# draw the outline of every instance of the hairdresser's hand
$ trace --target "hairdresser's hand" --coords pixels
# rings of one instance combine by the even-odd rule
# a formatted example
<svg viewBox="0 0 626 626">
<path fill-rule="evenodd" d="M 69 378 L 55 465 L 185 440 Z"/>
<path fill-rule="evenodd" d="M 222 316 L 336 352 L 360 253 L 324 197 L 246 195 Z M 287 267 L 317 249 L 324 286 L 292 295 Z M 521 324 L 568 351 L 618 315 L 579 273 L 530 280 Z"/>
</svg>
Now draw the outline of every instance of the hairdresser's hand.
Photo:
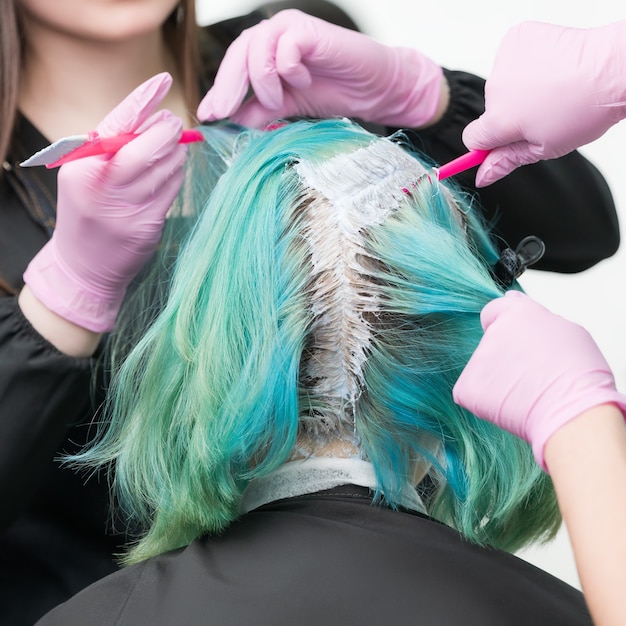
<svg viewBox="0 0 626 626">
<path fill-rule="evenodd" d="M 609 403 L 616 404 L 626 412 L 626 397 L 617 392 L 612 372 L 596 344 L 585 329 L 553 313 L 520 292 L 509 291 L 506 295 L 491 302 L 482 310 L 481 319 L 485 334 L 454 387 L 453 396 L 455 401 L 476 415 L 501 427 L 531 443 L 538 464 L 545 469 L 543 450 L 548 439 L 562 426 L 590 408 Z"/>
<path fill-rule="evenodd" d="M 447 87 L 441 67 L 415 50 L 385 46 L 360 33 L 331 24 L 294 9 L 281 12 L 243 32 L 230 46 L 219 69 L 214 83 L 196 111 L 199 119 L 207 121 L 229 117 L 234 121 L 248 126 L 261 127 L 274 120 L 294 116 L 327 117 L 340 115 L 396 127 L 420 127 L 433 123 L 446 110 L 448 96 Z M 246 101 L 250 86 L 255 93 Z"/>
<path fill-rule="evenodd" d="M 136 89 L 104 119 L 97 129 L 100 135 L 107 136 L 128 132 L 138 132 L 142 135 L 124 146 L 114 156 L 95 156 L 62 165 L 58 178 L 57 224 L 51 239 L 29 264 L 24 279 L 36 298 L 50 310 L 66 320 L 94 332 L 102 332 L 112 329 L 128 284 L 153 252 L 160 238 L 166 214 L 182 183 L 186 148 L 178 143 L 182 130 L 182 122 L 167 111 L 153 113 L 168 91 L 173 79 L 166 73 L 154 77 Z"/>
<path fill-rule="evenodd" d="M 477 120 L 469 124 L 462 135 L 465 143 L 469 149 L 488 149 L 492 151 L 478 171 L 476 179 L 477 187 L 485 186 L 505 176 L 521 165 L 562 156 L 598 138 L 613 125 L 626 116 L 626 20 L 603 27 L 586 29 L 569 28 L 536 22 L 524 22 L 510 30 L 499 47 L 492 72 L 487 80 L 485 92 L 486 112 Z"/>
</svg>

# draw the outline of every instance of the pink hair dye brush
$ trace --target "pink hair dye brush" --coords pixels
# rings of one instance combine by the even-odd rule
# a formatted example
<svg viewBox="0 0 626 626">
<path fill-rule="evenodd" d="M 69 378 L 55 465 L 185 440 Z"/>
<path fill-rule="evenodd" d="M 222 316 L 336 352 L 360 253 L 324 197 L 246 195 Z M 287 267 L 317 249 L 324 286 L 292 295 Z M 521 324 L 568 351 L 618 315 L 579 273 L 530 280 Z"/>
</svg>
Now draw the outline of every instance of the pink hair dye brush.
<svg viewBox="0 0 626 626">
<path fill-rule="evenodd" d="M 439 181 L 449 177 L 481 164 L 489 153 L 489 150 L 472 150 L 467 153 L 435 169 Z"/>
<path fill-rule="evenodd" d="M 113 137 L 101 137 L 94 131 L 87 134 L 71 136 L 59 140 L 39 151 L 29 158 L 20 163 L 20 167 L 28 167 L 44 165 L 48 169 L 58 167 L 68 162 L 90 156 L 114 153 L 139 135 L 134 133 L 121 134 Z M 203 141 L 204 137 L 200 131 L 195 129 L 184 130 L 178 143 L 189 143 Z"/>
</svg>

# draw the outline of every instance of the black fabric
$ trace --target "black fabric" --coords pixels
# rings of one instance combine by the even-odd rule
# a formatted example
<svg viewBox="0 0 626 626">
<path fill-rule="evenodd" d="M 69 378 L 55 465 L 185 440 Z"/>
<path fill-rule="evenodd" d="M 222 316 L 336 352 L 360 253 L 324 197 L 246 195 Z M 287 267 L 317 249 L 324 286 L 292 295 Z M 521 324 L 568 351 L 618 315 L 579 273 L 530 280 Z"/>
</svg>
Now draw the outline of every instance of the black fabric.
<svg viewBox="0 0 626 626">
<path fill-rule="evenodd" d="M 317 626 L 321 624 L 459 626 L 579 626 L 592 624 L 581 593 L 513 555 L 467 543 L 457 532 L 418 514 L 394 511 L 372 505 L 362 488 L 350 486 L 273 503 L 246 514 L 218 537 L 197 540 L 188 547 L 130 567 L 92 585 L 42 619 L 37 626 L 179 626 L 194 625 Z"/>
<path fill-rule="evenodd" d="M 88 437 L 88 424 L 101 396 L 90 402 L 90 383 L 95 359 L 73 359 L 62 354 L 37 334 L 22 315 L 13 296 L 0 297 L 0 486 L 3 498 L 0 510 L 0 625 L 29 625 L 45 611 L 116 568 L 112 555 L 126 539 L 123 535 L 113 533 L 107 511 L 108 489 L 101 477 L 83 477 L 61 467 L 54 458 L 59 451 L 73 451 Z M 543 237 L 547 246 L 543 268 L 561 271 L 581 270 L 614 253 L 619 240 L 615 208 L 607 185 L 596 169 L 577 152 L 565 158 L 525 168 L 480 194 L 489 217 L 498 216 L 497 230 L 511 246 L 529 233 Z M 50 142 L 24 118 L 20 118 L 8 161 L 0 172 L 0 282 L 8 283 L 7 293 L 21 289 L 24 267 L 47 240 L 55 219 L 56 171 L 39 168 L 18 169 L 16 164 Z M 460 135 L 465 125 L 483 111 L 483 80 L 467 73 L 445 71 L 453 94 L 450 109 L 440 123 L 426 131 L 408 133 L 416 146 L 440 164 L 464 152 Z M 205 70 L 199 80 L 206 88 L 211 82 L 225 45 L 244 28 L 268 15 L 260 10 L 205 30 L 202 42 Z M 221 40 L 214 35 L 223 29 Z"/>
</svg>

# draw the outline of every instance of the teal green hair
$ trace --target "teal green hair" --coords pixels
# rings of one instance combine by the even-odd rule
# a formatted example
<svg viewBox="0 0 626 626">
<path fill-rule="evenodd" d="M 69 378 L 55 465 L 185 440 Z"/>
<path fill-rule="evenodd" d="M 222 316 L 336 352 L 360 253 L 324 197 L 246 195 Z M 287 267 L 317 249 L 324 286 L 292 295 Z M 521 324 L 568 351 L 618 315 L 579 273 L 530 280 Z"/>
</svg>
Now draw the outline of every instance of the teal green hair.
<svg viewBox="0 0 626 626">
<path fill-rule="evenodd" d="M 206 128 L 207 148 L 194 157 L 198 187 L 194 195 L 207 202 L 181 248 L 163 243 L 162 256 L 175 257 L 175 263 L 155 264 L 167 287 L 163 309 L 150 315 L 151 324 L 117 370 L 110 393 L 106 422 L 93 445 L 75 460 L 79 464 L 111 467 L 118 504 L 143 531 L 125 559 L 132 563 L 187 544 L 203 534 L 220 532 L 236 518 L 241 494 L 250 480 L 269 474 L 287 460 L 304 425 L 323 418 L 324 404 L 311 395 L 301 367 L 308 356 L 312 321 L 310 252 L 302 230 L 307 197 L 294 165 L 305 160 L 313 165 L 382 140 L 344 119 L 315 122 L 301 121 L 269 132 L 241 131 L 228 127 Z M 561 522 L 550 478 L 539 469 L 527 444 L 454 404 L 451 389 L 482 335 L 478 314 L 486 303 L 503 293 L 488 270 L 498 257 L 471 202 L 459 191 L 426 177 L 408 191 L 390 217 L 364 234 L 370 278 L 381 289 L 380 310 L 368 320 L 373 334 L 362 372 L 361 392 L 353 408 L 354 429 L 364 458 L 372 462 L 379 482 L 377 499 L 394 508 L 399 505 L 401 491 L 419 458 L 430 463 L 424 494 L 430 515 L 458 530 L 471 541 L 510 550 L 553 535 Z M 123 319 L 134 320 L 146 301 L 137 297 Z M 213 175 L 202 178 L 203 158 Z"/>
</svg>

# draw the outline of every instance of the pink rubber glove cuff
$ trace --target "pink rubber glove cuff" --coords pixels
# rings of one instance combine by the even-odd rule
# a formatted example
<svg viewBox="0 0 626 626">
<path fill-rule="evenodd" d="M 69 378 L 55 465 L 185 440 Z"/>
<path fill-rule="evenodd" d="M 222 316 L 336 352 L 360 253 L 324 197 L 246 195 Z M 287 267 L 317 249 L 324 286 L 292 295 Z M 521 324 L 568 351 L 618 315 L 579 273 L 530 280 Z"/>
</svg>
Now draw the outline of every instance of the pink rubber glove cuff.
<svg viewBox="0 0 626 626">
<path fill-rule="evenodd" d="M 24 274 L 24 280 L 38 300 L 46 305 L 46 307 L 64 319 L 93 332 L 101 333 L 112 329 L 126 291 L 117 290 L 110 293 L 97 292 L 92 286 L 86 284 L 70 270 L 56 252 L 56 247 L 52 242 L 48 242 L 30 263 Z"/>
<path fill-rule="evenodd" d="M 556 431 L 569 422 L 575 419 L 588 410 L 604 404 L 615 404 L 626 418 L 626 397 L 611 386 L 604 375 L 598 377 L 597 386 L 591 387 L 593 380 L 588 380 L 589 388 L 585 390 L 579 390 L 579 396 L 571 398 L 564 402 L 559 412 L 553 415 L 551 421 L 543 420 L 539 415 L 532 432 L 527 433 L 525 438 L 530 441 L 537 464 L 548 474 L 548 470 L 544 458 L 545 446 L 550 438 Z M 564 392 L 569 391 L 565 388 Z"/>
</svg>

